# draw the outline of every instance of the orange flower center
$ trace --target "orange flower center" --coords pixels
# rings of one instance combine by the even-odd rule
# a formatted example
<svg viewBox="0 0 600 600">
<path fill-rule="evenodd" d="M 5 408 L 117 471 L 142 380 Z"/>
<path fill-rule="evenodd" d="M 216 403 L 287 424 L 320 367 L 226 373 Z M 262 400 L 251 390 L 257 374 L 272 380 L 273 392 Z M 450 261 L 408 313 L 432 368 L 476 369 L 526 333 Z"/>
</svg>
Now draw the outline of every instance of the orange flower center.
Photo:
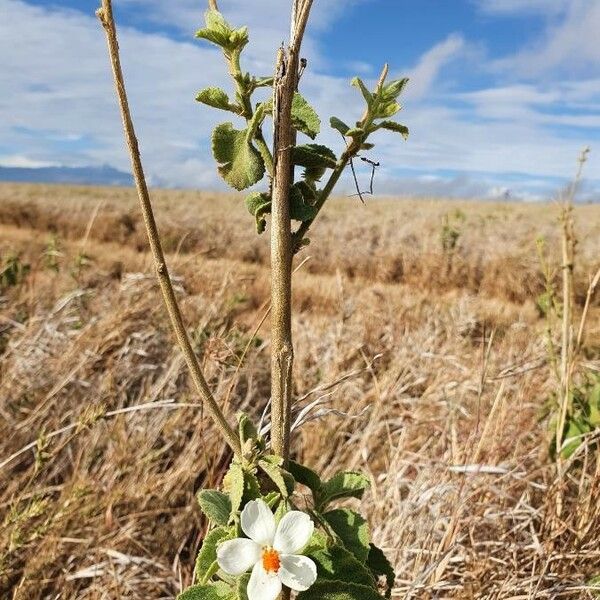
<svg viewBox="0 0 600 600">
<path fill-rule="evenodd" d="M 264 570 L 268 573 L 278 573 L 280 566 L 280 560 L 279 553 L 275 550 L 271 548 L 264 548 L 262 554 L 262 562 Z"/>
</svg>

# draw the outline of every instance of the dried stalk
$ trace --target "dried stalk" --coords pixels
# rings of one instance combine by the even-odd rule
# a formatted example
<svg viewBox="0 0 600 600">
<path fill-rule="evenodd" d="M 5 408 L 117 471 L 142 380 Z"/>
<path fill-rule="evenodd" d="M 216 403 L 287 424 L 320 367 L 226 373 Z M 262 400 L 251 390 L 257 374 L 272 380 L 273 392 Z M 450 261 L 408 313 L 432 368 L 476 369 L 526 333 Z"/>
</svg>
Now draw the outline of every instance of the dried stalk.
<svg viewBox="0 0 600 600">
<path fill-rule="evenodd" d="M 240 444 L 238 438 L 224 416 L 209 388 L 188 337 L 166 264 L 143 170 L 138 144 L 130 111 L 121 67 L 117 34 L 112 11 L 111 0 L 102 0 L 101 6 L 96 13 L 102 24 L 106 34 L 109 54 L 126 140 L 130 155 L 133 173 L 149 241 L 163 298 L 170 317 L 172 326 L 190 372 L 193 381 L 206 409 L 228 444 L 234 452 L 240 454 Z"/>
<path fill-rule="evenodd" d="M 277 61 L 273 91 L 273 104 L 274 132 L 273 155 L 274 166 L 272 202 L 271 253 L 271 412 L 272 429 L 271 440 L 273 452 L 287 460 L 289 453 L 291 418 L 291 396 L 293 357 L 293 349 L 291 325 L 292 269 L 293 254 L 290 213 L 290 192 L 294 171 L 291 152 L 295 142 L 295 134 L 292 124 L 292 102 L 298 83 L 299 54 L 304 33 L 312 4 L 312 0 L 294 0 L 291 21 L 291 37 L 289 46 L 280 50 Z"/>
</svg>

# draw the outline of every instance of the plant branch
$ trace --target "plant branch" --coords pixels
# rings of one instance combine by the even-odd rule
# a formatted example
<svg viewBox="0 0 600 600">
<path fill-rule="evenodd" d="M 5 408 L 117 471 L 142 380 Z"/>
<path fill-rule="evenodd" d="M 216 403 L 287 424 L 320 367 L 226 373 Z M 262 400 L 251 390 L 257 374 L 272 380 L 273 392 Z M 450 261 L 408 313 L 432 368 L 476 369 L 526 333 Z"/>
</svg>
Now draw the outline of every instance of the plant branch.
<svg viewBox="0 0 600 600">
<path fill-rule="evenodd" d="M 360 150 L 361 142 L 357 141 L 357 137 L 352 139 L 339 159 L 327 182 L 324 187 L 320 192 L 315 206 L 316 212 L 314 218 L 308 221 L 304 221 L 293 235 L 293 250 L 294 254 L 298 252 L 302 246 L 303 240 L 338 182 L 343 172 L 352 159 L 357 155 Z M 372 123 L 372 118 L 369 109 L 367 108 L 357 125 L 364 128 L 369 127 Z M 376 90 L 379 91 L 384 83 L 388 73 L 388 65 L 385 64 L 380 75 L 377 85 Z"/>
<path fill-rule="evenodd" d="M 271 242 L 271 421 L 272 425 L 271 444 L 273 452 L 287 461 L 289 453 L 291 422 L 291 397 L 293 353 L 291 322 L 292 274 L 293 255 L 290 212 L 290 189 L 293 182 L 294 169 L 291 152 L 295 142 L 295 133 L 292 123 L 292 104 L 298 81 L 299 53 L 313 0 L 294 0 L 291 18 L 291 32 L 290 43 L 287 49 L 279 49 L 273 88 L 273 117 L 274 125 L 273 158 L 274 167 L 273 178 Z"/>
<path fill-rule="evenodd" d="M 164 301 L 170 317 L 172 326 L 196 388 L 208 412 L 226 441 L 235 453 L 240 454 L 240 444 L 238 438 L 224 416 L 209 388 L 188 337 L 166 264 L 143 170 L 138 144 L 130 111 L 120 62 L 119 49 L 115 22 L 113 17 L 111 0 L 102 0 L 101 7 L 96 13 L 106 32 L 108 48 L 123 125 L 131 160 L 133 173 L 144 219 L 150 246 L 153 256 Z M 211 0 L 211 4 L 217 4 Z"/>
</svg>

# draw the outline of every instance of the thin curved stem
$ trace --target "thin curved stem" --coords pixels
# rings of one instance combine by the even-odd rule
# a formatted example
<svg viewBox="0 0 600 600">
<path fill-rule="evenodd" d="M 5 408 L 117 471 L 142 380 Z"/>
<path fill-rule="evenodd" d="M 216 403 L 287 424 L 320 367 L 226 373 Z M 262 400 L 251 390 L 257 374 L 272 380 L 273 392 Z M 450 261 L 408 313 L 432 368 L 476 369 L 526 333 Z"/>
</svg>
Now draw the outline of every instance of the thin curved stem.
<svg viewBox="0 0 600 600">
<path fill-rule="evenodd" d="M 197 357 L 191 345 L 168 271 L 154 215 L 144 174 L 138 144 L 130 111 L 120 61 L 118 41 L 112 10 L 111 0 L 102 0 L 101 7 L 96 13 L 102 24 L 106 33 L 109 55 L 127 144 L 131 160 L 133 173 L 149 241 L 164 301 L 170 317 L 172 326 L 188 367 L 195 386 L 208 412 L 228 444 L 236 454 L 240 454 L 240 442 L 218 405 L 210 390 L 203 374 Z"/>
</svg>

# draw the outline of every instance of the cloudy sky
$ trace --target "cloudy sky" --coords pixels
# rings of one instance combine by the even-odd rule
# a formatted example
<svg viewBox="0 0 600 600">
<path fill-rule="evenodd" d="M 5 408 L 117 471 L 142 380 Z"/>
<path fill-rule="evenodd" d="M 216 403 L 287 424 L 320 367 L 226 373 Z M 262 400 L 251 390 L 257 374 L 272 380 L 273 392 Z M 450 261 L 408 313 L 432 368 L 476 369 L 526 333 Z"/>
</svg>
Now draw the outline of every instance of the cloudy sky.
<svg viewBox="0 0 600 600">
<path fill-rule="evenodd" d="M 310 64 L 303 81 L 303 94 L 316 106 L 324 121 L 322 141 L 339 150 L 342 139 L 326 125 L 331 114 L 350 122 L 360 117 L 362 97 L 348 83 L 356 73 L 372 83 L 385 61 L 394 77 L 409 76 L 411 80 L 399 118 L 411 129 L 410 141 L 380 131 L 372 158 L 382 163 L 376 179 L 377 192 L 492 197 L 509 190 L 513 197 L 537 199 L 554 195 L 573 175 L 579 153 L 586 144 L 592 147 L 581 199 L 600 199 L 600 0 L 315 0 L 313 16 L 303 52 Z M 129 171 L 110 77 L 103 34 L 94 16 L 96 0 L 0 0 L 0 165 L 30 167 L 107 165 Z M 222 187 L 209 151 L 210 130 L 229 116 L 194 102 L 196 91 L 211 84 L 230 88 L 219 51 L 193 37 L 201 23 L 206 0 L 113 0 L 120 31 L 123 64 L 146 169 L 155 185 L 210 188 Z M 220 0 L 221 11 L 234 26 L 250 25 L 251 40 L 243 67 L 256 74 L 270 75 L 275 51 L 287 35 L 289 3 L 284 0 Z"/>
</svg>

